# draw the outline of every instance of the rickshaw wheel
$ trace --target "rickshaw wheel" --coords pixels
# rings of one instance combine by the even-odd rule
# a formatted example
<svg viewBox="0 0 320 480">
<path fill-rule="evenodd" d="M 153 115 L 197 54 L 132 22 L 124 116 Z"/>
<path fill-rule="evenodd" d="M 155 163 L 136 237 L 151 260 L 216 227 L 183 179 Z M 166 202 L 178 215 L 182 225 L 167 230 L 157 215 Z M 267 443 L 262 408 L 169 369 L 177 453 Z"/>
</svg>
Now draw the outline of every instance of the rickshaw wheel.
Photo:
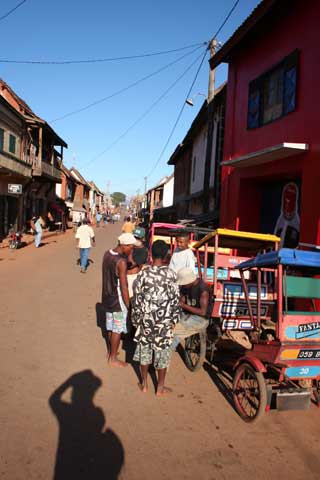
<svg viewBox="0 0 320 480">
<path fill-rule="evenodd" d="M 190 371 L 194 372 L 200 369 L 204 361 L 206 353 L 206 332 L 205 330 L 188 337 L 185 339 L 184 358 L 187 367 Z"/>
<path fill-rule="evenodd" d="M 233 382 L 233 397 L 236 410 L 242 419 L 247 422 L 258 421 L 263 415 L 265 411 L 267 403 L 267 392 L 265 380 L 263 375 L 261 372 L 257 372 L 249 363 L 242 363 L 236 370 Z"/>
</svg>

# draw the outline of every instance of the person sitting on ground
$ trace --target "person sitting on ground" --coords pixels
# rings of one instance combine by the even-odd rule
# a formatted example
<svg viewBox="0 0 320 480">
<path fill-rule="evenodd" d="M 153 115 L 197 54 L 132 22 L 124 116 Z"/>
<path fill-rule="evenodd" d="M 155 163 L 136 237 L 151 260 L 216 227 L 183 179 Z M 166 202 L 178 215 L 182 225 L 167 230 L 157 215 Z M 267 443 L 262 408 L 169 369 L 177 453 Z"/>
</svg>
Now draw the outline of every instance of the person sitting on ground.
<svg viewBox="0 0 320 480">
<path fill-rule="evenodd" d="M 148 255 L 148 251 L 145 247 L 135 246 L 133 250 L 132 257 L 132 262 L 130 266 L 131 268 L 127 270 L 128 289 L 130 298 L 134 297 L 133 296 L 133 285 L 138 275 L 147 263 Z"/>
<path fill-rule="evenodd" d="M 148 389 L 147 379 L 149 366 L 152 362 L 158 374 L 158 381 L 156 395 L 161 396 L 172 391 L 164 383 L 172 352 L 171 347 L 174 326 L 180 317 L 179 296 L 179 290 L 176 280 L 176 274 L 164 264 L 169 248 L 163 240 L 158 240 L 153 243 L 152 248 L 153 265 L 142 270 L 136 279 L 133 291 L 132 312 L 132 322 L 136 329 L 134 340 L 137 344 L 133 360 L 140 363 L 141 379 L 139 387 L 144 394 Z"/>
<path fill-rule="evenodd" d="M 180 301 L 180 306 L 182 310 L 182 314 L 179 322 L 176 326 L 174 332 L 173 349 L 175 349 L 182 339 L 199 332 L 199 330 L 205 329 L 208 325 L 208 321 L 206 319 L 210 318 L 212 310 L 212 295 L 209 287 L 202 279 L 198 278 L 192 269 L 188 268 L 182 268 L 177 275 L 177 282 L 180 287 L 181 296 Z"/>
<path fill-rule="evenodd" d="M 123 233 L 118 238 L 118 245 L 114 249 L 110 249 L 104 254 L 102 268 L 102 304 L 106 313 L 106 331 L 107 329 L 110 345 L 108 359 L 111 366 L 125 367 L 126 363 L 117 359 L 118 351 L 120 343 L 121 334 L 127 333 L 127 313 L 130 303 L 127 279 L 127 258 L 131 253 L 136 241 L 133 235 L 129 233 Z"/>
<path fill-rule="evenodd" d="M 170 262 L 169 267 L 177 273 L 180 270 L 184 268 L 189 268 L 193 271 L 195 269 L 196 261 L 193 251 L 189 247 L 189 242 L 190 240 L 189 233 L 185 231 L 181 231 L 183 232 L 179 232 L 176 238 L 176 242 L 177 246 L 173 254 Z"/>
<path fill-rule="evenodd" d="M 124 223 L 122 227 L 122 232 L 124 233 L 128 233 L 132 234 L 132 233 L 134 229 L 134 225 L 131 221 L 130 217 L 127 217 L 125 222 Z"/>
</svg>

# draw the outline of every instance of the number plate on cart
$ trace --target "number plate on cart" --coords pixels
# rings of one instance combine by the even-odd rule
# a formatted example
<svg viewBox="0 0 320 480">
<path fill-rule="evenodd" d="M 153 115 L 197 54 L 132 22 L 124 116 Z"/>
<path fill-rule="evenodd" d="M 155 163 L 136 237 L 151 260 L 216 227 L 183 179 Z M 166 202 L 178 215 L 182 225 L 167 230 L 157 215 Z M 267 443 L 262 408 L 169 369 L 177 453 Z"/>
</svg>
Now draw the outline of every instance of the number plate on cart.
<svg viewBox="0 0 320 480">
<path fill-rule="evenodd" d="M 309 349 L 311 350 L 305 349 L 303 349 L 299 351 L 298 358 L 301 359 L 319 359 L 320 361 L 320 350 L 318 349 Z"/>
</svg>

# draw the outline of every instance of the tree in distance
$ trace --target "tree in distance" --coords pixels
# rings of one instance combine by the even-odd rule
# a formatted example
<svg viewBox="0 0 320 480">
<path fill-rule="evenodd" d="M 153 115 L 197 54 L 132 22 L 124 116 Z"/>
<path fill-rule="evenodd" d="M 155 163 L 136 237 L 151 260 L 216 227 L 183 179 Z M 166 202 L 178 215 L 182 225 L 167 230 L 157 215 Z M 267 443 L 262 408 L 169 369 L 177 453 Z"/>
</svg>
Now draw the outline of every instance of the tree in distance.
<svg viewBox="0 0 320 480">
<path fill-rule="evenodd" d="M 115 192 L 111 194 L 111 196 L 113 203 L 115 206 L 119 206 L 120 204 L 125 202 L 126 198 L 126 195 L 121 192 Z"/>
</svg>

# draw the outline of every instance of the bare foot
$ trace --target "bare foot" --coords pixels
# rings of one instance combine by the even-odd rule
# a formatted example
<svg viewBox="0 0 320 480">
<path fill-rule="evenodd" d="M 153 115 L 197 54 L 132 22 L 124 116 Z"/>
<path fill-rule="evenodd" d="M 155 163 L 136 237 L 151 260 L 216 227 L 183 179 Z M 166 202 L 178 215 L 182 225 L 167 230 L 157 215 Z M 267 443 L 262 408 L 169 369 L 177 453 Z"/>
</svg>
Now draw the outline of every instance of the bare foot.
<svg viewBox="0 0 320 480">
<path fill-rule="evenodd" d="M 159 389 L 158 389 L 156 393 L 156 396 L 160 397 L 168 394 L 172 393 L 172 389 L 167 387 L 163 387 Z"/>
<path fill-rule="evenodd" d="M 109 358 L 108 362 L 110 366 L 115 367 L 127 367 L 128 365 L 127 363 L 117 359 L 113 359 Z"/>
<path fill-rule="evenodd" d="M 144 385 L 140 383 L 138 383 L 138 386 L 142 393 L 147 393 L 148 389 L 148 386 L 146 385 Z"/>
</svg>

